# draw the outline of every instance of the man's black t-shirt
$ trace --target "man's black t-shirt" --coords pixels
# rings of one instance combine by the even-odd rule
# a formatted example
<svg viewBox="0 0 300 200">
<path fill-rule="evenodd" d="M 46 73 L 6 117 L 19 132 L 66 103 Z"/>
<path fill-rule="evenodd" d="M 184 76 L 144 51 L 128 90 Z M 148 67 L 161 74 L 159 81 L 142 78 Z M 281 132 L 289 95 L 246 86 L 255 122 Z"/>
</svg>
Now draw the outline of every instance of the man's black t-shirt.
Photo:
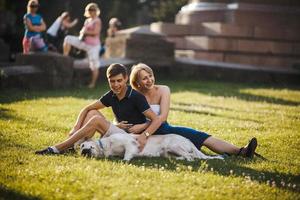
<svg viewBox="0 0 300 200">
<path fill-rule="evenodd" d="M 143 111 L 144 112 L 150 108 L 150 107 L 146 99 L 143 95 L 131 88 L 131 86 L 127 86 L 127 89 L 125 97 L 123 99 L 119 100 L 115 94 L 111 91 L 108 92 L 102 96 L 99 100 L 101 103 L 107 107 L 111 106 L 114 114 L 118 122 L 124 121 L 128 121 L 129 124 L 138 124 L 145 123 L 147 118 L 143 115 Z"/>
</svg>

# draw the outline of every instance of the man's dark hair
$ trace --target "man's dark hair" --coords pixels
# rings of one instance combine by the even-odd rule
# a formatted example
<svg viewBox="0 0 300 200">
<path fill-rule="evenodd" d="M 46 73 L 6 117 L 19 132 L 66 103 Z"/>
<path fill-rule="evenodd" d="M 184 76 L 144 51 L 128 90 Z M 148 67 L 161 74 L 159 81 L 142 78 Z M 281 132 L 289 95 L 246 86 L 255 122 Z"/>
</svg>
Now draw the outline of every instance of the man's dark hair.
<svg viewBox="0 0 300 200">
<path fill-rule="evenodd" d="M 124 75 L 122 76 L 124 77 L 128 76 L 128 72 L 127 68 L 123 65 L 119 63 L 113 63 L 115 64 L 111 64 L 108 68 L 106 74 L 107 78 L 110 78 L 116 76 L 120 74 Z"/>
</svg>

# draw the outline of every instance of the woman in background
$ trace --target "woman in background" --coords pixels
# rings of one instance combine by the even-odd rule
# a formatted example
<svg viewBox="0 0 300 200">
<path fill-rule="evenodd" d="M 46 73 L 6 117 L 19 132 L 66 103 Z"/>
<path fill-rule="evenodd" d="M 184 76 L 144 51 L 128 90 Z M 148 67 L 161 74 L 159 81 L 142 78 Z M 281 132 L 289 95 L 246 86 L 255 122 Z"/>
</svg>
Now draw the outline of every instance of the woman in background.
<svg viewBox="0 0 300 200">
<path fill-rule="evenodd" d="M 100 61 L 99 61 L 100 41 L 100 35 L 102 24 L 101 20 L 98 16 L 100 15 L 100 9 L 96 3 L 90 3 L 86 6 L 84 16 L 87 17 L 78 37 L 69 35 L 65 37 L 63 47 L 63 55 L 68 56 L 70 52 L 72 46 L 87 52 L 89 62 L 89 66 L 92 72 L 92 77 L 91 81 L 88 86 L 90 88 L 94 88 L 99 74 Z"/>
<path fill-rule="evenodd" d="M 39 7 L 39 3 L 38 0 L 29 0 L 27 6 L 27 12 L 24 16 L 23 18 L 25 27 L 25 31 L 24 36 L 22 43 L 23 47 L 23 53 L 27 54 L 30 50 L 43 51 L 47 51 L 47 47 L 43 41 L 41 33 L 46 30 L 46 25 L 41 15 L 37 14 L 37 11 Z M 32 40 L 35 39 L 37 40 Z M 32 47 L 35 46 L 34 48 Z"/>
</svg>

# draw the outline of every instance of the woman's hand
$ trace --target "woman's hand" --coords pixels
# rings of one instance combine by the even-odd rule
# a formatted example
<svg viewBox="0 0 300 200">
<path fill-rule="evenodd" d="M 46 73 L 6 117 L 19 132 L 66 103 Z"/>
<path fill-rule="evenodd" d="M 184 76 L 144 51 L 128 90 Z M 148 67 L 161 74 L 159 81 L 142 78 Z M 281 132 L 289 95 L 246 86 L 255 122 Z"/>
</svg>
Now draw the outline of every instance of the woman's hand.
<svg viewBox="0 0 300 200">
<path fill-rule="evenodd" d="M 128 132 L 131 133 L 138 134 L 145 130 L 147 126 L 147 123 L 143 123 L 145 124 L 138 124 L 134 125 L 128 129 Z"/>
<path fill-rule="evenodd" d="M 142 134 L 139 135 L 136 139 L 140 145 L 139 146 L 139 150 L 142 151 L 147 141 L 147 136 L 146 135 L 142 133 Z"/>
<path fill-rule="evenodd" d="M 84 35 L 85 33 L 85 28 L 82 28 L 79 33 L 79 35 Z"/>
<path fill-rule="evenodd" d="M 118 127 L 126 131 L 134 125 L 132 124 L 128 124 L 128 121 L 122 121 L 117 124 L 115 125 Z"/>
</svg>

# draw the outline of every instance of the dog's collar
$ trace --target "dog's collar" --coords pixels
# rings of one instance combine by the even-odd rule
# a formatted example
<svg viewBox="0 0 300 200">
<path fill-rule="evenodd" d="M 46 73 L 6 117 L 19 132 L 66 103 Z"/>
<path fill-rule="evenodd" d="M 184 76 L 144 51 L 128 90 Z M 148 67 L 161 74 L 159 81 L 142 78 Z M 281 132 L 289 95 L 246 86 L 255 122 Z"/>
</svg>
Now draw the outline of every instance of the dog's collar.
<svg viewBox="0 0 300 200">
<path fill-rule="evenodd" d="M 101 141 L 101 139 L 99 139 L 98 142 L 100 148 L 103 149 L 104 149 L 103 145 Z"/>
</svg>

